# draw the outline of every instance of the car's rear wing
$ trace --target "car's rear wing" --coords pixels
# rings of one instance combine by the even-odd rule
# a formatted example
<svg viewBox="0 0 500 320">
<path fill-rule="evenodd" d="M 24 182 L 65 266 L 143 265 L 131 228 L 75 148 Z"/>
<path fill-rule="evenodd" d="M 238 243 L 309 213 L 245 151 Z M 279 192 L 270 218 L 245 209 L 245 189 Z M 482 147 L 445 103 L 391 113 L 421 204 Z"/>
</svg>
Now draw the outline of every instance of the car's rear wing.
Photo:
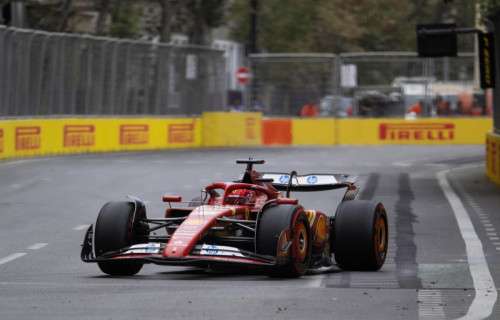
<svg viewBox="0 0 500 320">
<path fill-rule="evenodd" d="M 290 173 L 262 173 L 261 181 L 269 181 L 277 190 L 284 191 L 302 191 L 306 192 L 311 191 L 321 191 L 330 190 L 349 187 L 355 183 L 357 178 L 358 177 L 344 174 L 314 174 L 298 175 L 294 172 Z"/>
</svg>

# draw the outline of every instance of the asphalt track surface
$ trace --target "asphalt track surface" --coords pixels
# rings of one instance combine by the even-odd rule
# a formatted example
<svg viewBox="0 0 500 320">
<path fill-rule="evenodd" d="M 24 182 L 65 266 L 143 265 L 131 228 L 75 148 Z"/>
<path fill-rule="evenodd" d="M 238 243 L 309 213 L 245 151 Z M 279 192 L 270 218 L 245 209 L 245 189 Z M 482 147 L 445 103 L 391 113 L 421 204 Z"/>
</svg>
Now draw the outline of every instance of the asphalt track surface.
<svg viewBox="0 0 500 320">
<path fill-rule="evenodd" d="M 500 284 L 500 240 L 496 230 L 500 230 L 500 190 L 486 180 L 483 173 L 484 151 L 482 146 L 405 147 L 355 147 L 276 149 L 205 150 L 85 155 L 0 162 L 0 319 L 306 319 L 453 319 L 467 314 L 471 320 L 488 316 L 492 319 L 500 318 L 494 289 L 485 287 L 473 279 L 488 270 L 496 287 Z M 206 271 L 192 268 L 146 265 L 136 277 L 113 278 L 101 274 L 96 265 L 81 263 L 79 253 L 85 227 L 94 222 L 100 207 L 109 200 L 120 200 L 130 193 L 148 201 L 148 217 L 162 216 L 164 206 L 159 199 L 163 193 L 180 193 L 187 199 L 197 196 L 202 186 L 214 181 L 228 181 L 238 178 L 243 168 L 234 164 L 234 159 L 249 157 L 266 158 L 267 164 L 260 169 L 269 171 L 340 172 L 359 175 L 360 198 L 382 201 L 388 210 L 390 223 L 390 243 L 388 260 L 380 272 L 348 272 L 334 269 L 324 273 L 310 274 L 298 279 L 273 279 L 255 272 Z M 332 214 L 339 197 L 331 192 L 295 194 L 308 208 L 320 208 Z M 465 216 L 458 218 L 436 174 L 448 169 L 454 170 L 443 174 L 464 210 Z M 473 226 L 467 230 L 477 236 L 480 247 L 469 253 L 463 235 L 457 219 L 469 219 Z"/>
</svg>

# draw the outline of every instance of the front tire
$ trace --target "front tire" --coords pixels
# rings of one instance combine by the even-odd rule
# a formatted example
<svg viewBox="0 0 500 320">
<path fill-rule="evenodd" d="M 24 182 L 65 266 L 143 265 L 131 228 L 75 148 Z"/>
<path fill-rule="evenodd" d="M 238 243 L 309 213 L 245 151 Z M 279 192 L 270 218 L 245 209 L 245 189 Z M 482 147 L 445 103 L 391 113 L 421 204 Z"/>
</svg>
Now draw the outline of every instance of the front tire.
<svg viewBox="0 0 500 320">
<path fill-rule="evenodd" d="M 144 238 L 146 230 L 140 230 L 134 220 L 134 203 L 128 202 L 108 202 L 101 209 L 95 225 L 95 236 L 94 240 L 96 255 L 98 257 L 108 252 L 116 251 L 140 242 Z M 102 261 L 97 263 L 102 272 L 114 276 L 129 276 L 137 274 L 143 268 L 143 263 L 133 261 L 122 260 L 118 261 Z"/>
<path fill-rule="evenodd" d="M 380 203 L 370 201 L 352 200 L 343 202 L 338 207 L 335 218 L 333 240 L 335 259 L 340 268 L 346 270 L 375 271 L 379 270 L 383 265 L 387 256 L 388 242 L 388 224 L 387 215 L 384 206 Z"/>
<path fill-rule="evenodd" d="M 300 277 L 308 270 L 310 262 L 312 246 L 310 226 L 306 215 L 301 206 L 285 205 L 279 205 L 264 210 L 258 222 L 256 240 L 256 250 L 258 254 L 269 255 L 277 258 L 278 265 L 274 267 L 270 275 L 276 277 Z M 283 244 L 289 246 L 287 252 L 282 249 Z M 286 241 L 282 240 L 286 237 Z"/>
</svg>

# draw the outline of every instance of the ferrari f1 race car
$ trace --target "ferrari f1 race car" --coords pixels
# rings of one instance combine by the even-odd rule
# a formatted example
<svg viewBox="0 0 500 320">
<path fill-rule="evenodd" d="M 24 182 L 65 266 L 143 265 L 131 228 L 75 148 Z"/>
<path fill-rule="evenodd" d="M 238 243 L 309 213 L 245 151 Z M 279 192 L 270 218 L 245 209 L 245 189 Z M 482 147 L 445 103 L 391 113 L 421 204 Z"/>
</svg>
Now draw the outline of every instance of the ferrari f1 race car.
<svg viewBox="0 0 500 320">
<path fill-rule="evenodd" d="M 163 218 L 151 218 L 147 217 L 145 203 L 137 198 L 130 197 L 129 201 L 107 203 L 101 209 L 95 223 L 88 228 L 82 245 L 81 258 L 84 262 L 95 262 L 104 273 L 115 276 L 133 275 L 139 272 L 145 263 L 216 268 L 222 266 L 251 266 L 264 269 L 269 275 L 277 277 L 298 277 L 311 270 L 337 265 L 343 270 L 367 270 L 376 271 L 382 267 L 386 258 L 388 246 L 388 221 L 384 206 L 380 203 L 355 199 L 358 192 L 354 177 L 341 174 L 315 174 L 299 175 L 294 171 L 287 173 L 259 173 L 252 167 L 264 160 L 237 160 L 238 164 L 247 164 L 241 179 L 235 182 L 219 182 L 208 185 L 201 192 L 201 197 L 192 200 L 183 206 L 173 207 L 171 203 L 182 203 L 181 195 L 165 195 L 162 200 L 168 204 Z M 292 191 L 320 191 L 344 188 L 345 194 L 335 213 L 328 215 L 320 211 L 307 209 L 301 206 L 298 200 L 290 197 Z"/>
</svg>

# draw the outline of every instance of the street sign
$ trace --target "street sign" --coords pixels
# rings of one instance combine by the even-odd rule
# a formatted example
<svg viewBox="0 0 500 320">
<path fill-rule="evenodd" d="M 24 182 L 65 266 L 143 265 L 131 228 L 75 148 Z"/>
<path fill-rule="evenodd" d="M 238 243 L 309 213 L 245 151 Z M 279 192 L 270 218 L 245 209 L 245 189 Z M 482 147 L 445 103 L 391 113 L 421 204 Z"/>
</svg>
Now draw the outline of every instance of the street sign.
<svg viewBox="0 0 500 320">
<path fill-rule="evenodd" d="M 480 83 L 482 89 L 493 88 L 495 87 L 495 57 L 494 38 L 493 33 L 479 33 L 478 36 L 479 50 L 480 72 Z"/>
<path fill-rule="evenodd" d="M 456 24 L 450 24 L 441 23 L 437 24 L 417 24 L 417 49 L 419 57 L 457 57 L 457 39 Z"/>
<path fill-rule="evenodd" d="M 250 76 L 251 77 L 249 68 L 245 67 L 239 67 L 236 73 L 236 77 L 239 84 L 244 85 L 248 84 L 250 80 Z"/>
</svg>

